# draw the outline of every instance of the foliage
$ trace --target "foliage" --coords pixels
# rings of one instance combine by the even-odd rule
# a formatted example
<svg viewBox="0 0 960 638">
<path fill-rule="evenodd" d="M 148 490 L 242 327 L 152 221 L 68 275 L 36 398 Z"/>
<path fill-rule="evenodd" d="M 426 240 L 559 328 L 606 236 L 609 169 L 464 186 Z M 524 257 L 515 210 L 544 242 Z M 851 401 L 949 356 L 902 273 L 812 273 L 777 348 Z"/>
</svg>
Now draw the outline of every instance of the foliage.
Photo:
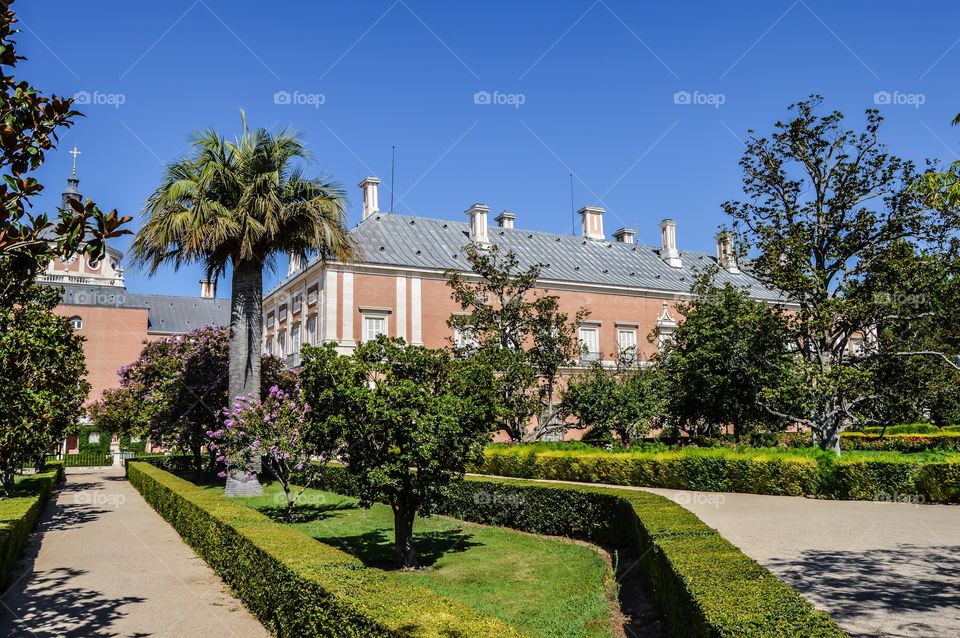
<svg viewBox="0 0 960 638">
<path fill-rule="evenodd" d="M 684 508 L 660 496 L 644 492 L 565 485 L 550 485 L 514 480 L 469 478 L 451 485 L 437 512 L 480 523 L 506 527 L 540 535 L 563 536 L 617 549 L 619 555 L 637 558 L 667 619 L 670 636 L 735 636 L 745 638 L 807 636 L 813 638 L 839 638 L 845 635 L 828 616 L 815 610 L 803 597 L 744 554 Z M 342 494 L 351 494 L 357 489 L 348 473 L 332 468 L 325 478 L 325 487 Z"/>
<path fill-rule="evenodd" d="M 277 386 L 272 386 L 262 401 L 252 397 L 238 397 L 231 408 L 223 408 L 225 419 L 222 427 L 205 433 L 214 440 L 209 447 L 217 453 L 216 460 L 227 468 L 219 474 L 224 478 L 230 470 L 245 471 L 255 459 L 262 459 L 268 472 L 281 483 L 285 497 L 287 521 L 293 522 L 295 503 L 316 480 L 322 466 L 310 462 L 313 457 L 324 458 L 330 454 L 333 442 L 321 440 L 319 446 L 304 439 L 305 417 L 310 409 L 296 398 L 298 391 L 290 395 Z M 291 486 L 295 474 L 300 487 Z"/>
<path fill-rule="evenodd" d="M 913 188 L 918 176 L 912 163 L 889 154 L 879 142 L 880 114 L 875 110 L 867 110 L 864 131 L 844 130 L 844 116 L 836 111 L 822 115 L 817 112 L 823 99 L 815 97 L 791 106 L 793 120 L 778 122 L 769 138 L 751 135 L 741 162 L 745 200 L 725 202 L 724 209 L 731 216 L 741 252 L 752 246 L 749 272 L 768 288 L 781 290 L 793 307 L 786 315 L 788 332 L 795 354 L 790 379 L 763 392 L 762 403 L 771 414 L 805 425 L 817 433 L 820 446 L 839 452 L 839 432 L 870 418 L 866 410 L 873 398 L 873 374 L 867 363 L 876 353 L 870 351 L 876 342 L 875 326 L 899 312 L 899 305 L 875 296 L 871 287 L 864 284 L 881 269 L 911 272 L 914 262 L 900 258 L 904 242 L 920 252 L 930 247 L 935 252 L 948 229 Z M 903 278 L 921 284 L 925 277 Z"/>
<path fill-rule="evenodd" d="M 32 215 L 27 212 L 33 198 L 43 190 L 43 186 L 29 174 L 42 166 L 46 153 L 56 148 L 59 130 L 70 128 L 80 113 L 72 109 L 73 99 L 54 96 L 46 97 L 28 82 L 14 78 L 15 66 L 24 58 L 16 53 L 15 35 L 18 31 L 11 0 L 5 0 L 0 5 L 0 174 L 3 182 L 0 186 L 0 264 L 5 274 L 0 280 L 0 307 L 9 307 L 20 302 L 25 287 L 53 258 L 64 258 L 82 251 L 95 260 L 103 259 L 106 240 L 129 232 L 120 228 L 130 217 L 120 218 L 115 210 L 105 215 L 91 202 L 82 204 L 71 200 L 69 210 L 62 210 L 56 220 L 45 214 Z"/>
<path fill-rule="evenodd" d="M 556 419 L 554 401 L 560 369 L 573 364 L 582 350 L 575 330 L 587 313 L 581 309 L 572 317 L 560 311 L 557 296 L 534 292 L 543 267 L 536 263 L 523 269 L 517 255 L 511 251 L 501 255 L 498 247 L 468 244 L 464 250 L 472 271 L 479 280 L 454 270 L 445 272 L 453 299 L 466 314 L 453 315 L 447 323 L 464 337 L 465 344 L 457 347 L 459 356 L 468 356 L 480 352 L 498 373 L 497 393 L 501 396 L 497 424 L 513 441 L 534 440 L 564 431 L 563 419 Z M 527 427 L 532 416 L 538 417 L 532 432 Z"/>
<path fill-rule="evenodd" d="M 664 395 L 659 371 L 649 367 L 623 370 L 616 374 L 607 371 L 598 363 L 594 363 L 588 373 L 571 378 L 562 394 L 560 414 L 574 417 L 577 421 L 577 427 L 603 431 L 614 430 L 622 444 L 629 445 L 636 438 L 650 431 L 651 425 L 664 414 Z"/>
<path fill-rule="evenodd" d="M 691 448 L 661 452 L 612 452 L 580 449 L 568 451 L 554 449 L 540 450 L 523 446 L 491 447 L 486 451 L 483 464 L 473 469 L 481 473 L 502 476 L 688 490 L 800 496 L 807 495 L 846 499 L 886 499 L 890 494 L 913 495 L 927 502 L 958 502 L 941 500 L 943 494 L 953 497 L 960 494 L 960 490 L 930 490 L 931 475 L 937 476 L 941 463 L 958 463 L 957 455 L 931 453 L 920 455 L 874 452 L 849 452 L 840 460 L 831 452 L 805 449 Z"/>
<path fill-rule="evenodd" d="M 323 175 L 316 178 L 305 177 L 300 163 L 309 158 L 299 133 L 284 129 L 271 133 L 265 129 L 249 130 L 243 115 L 241 136 L 231 142 L 212 130 L 195 133 L 189 154 L 167 165 L 162 182 L 146 203 L 147 219 L 138 232 L 133 244 L 134 258 L 154 272 L 163 264 L 172 263 L 175 269 L 187 263 L 202 263 L 209 279 L 215 280 L 232 267 L 229 398 L 259 393 L 262 338 L 262 272 L 278 255 L 293 254 L 306 259 L 309 253 L 316 253 L 322 258 L 351 259 L 356 251 L 354 241 L 346 228 L 345 195 L 339 185 Z"/>
<path fill-rule="evenodd" d="M 66 319 L 53 314 L 52 310 L 59 301 L 59 292 L 30 283 L 21 286 L 18 303 L 13 306 L 0 306 L 0 429 L 0 475 L 2 494 L 9 495 L 13 489 L 14 474 L 27 464 L 41 467 L 46 454 L 80 418 L 89 387 L 84 379 L 86 372 L 81 337 L 76 334 Z M 11 273 L 0 268 L 0 281 L 7 281 Z"/>
<path fill-rule="evenodd" d="M 17 483 L 16 490 L 12 497 L 0 500 L 0 591 L 4 588 L 6 582 L 13 570 L 18 556 L 24 547 L 44 505 L 58 483 L 63 480 L 63 463 L 52 462 L 46 464 L 42 472 L 23 478 Z"/>
<path fill-rule="evenodd" d="M 215 327 L 203 327 L 187 333 L 146 342 L 138 360 L 119 369 L 119 387 L 105 390 L 102 398 L 88 409 L 93 425 L 102 433 L 119 433 L 125 436 L 145 437 L 162 446 L 185 451 L 192 455 L 195 469 L 200 469 L 203 463 L 202 450 L 210 441 L 207 432 L 219 429 L 222 417 L 222 409 L 227 405 L 228 355 L 227 330 Z M 295 381 L 281 364 L 265 356 L 263 384 L 277 385 L 289 393 Z"/>
<path fill-rule="evenodd" d="M 500 621 L 439 596 L 424 588 L 399 582 L 382 571 L 365 567 L 358 559 L 311 538 L 286 525 L 274 523 L 256 511 L 144 463 L 128 463 L 128 479 L 150 505 L 174 527 L 181 536 L 231 588 L 250 611 L 276 636 L 329 636 L 333 638 L 443 638 L 456 635 L 465 638 L 484 638 L 491 636 L 518 638 L 523 634 Z"/>
<path fill-rule="evenodd" d="M 359 496 L 365 507 L 377 500 L 388 501 L 395 515 L 395 560 L 407 567 L 416 566 L 416 552 L 413 546 L 414 515 L 429 516 L 444 487 L 463 474 L 467 464 L 481 459 L 483 447 L 491 435 L 493 396 L 485 389 L 493 387 L 493 371 L 475 359 L 456 360 L 448 351 L 406 345 L 402 340 L 382 337 L 362 344 L 352 356 L 337 356 L 331 343 L 324 348 L 304 348 L 301 372 L 305 401 L 314 407 L 308 417 L 313 423 L 311 433 L 332 432 L 321 440 L 340 439 L 343 447 L 338 452 L 363 486 Z"/>
<path fill-rule="evenodd" d="M 658 366 L 663 376 L 669 416 L 673 425 L 693 436 L 717 436 L 722 426 L 732 425 L 734 436 L 738 438 L 749 431 L 779 429 L 786 423 L 781 419 L 772 417 L 757 402 L 762 388 L 779 385 L 784 367 L 790 362 L 782 314 L 764 302 L 751 299 L 747 291 L 729 284 L 717 286 L 714 280 L 716 271 L 708 271 L 697 278 L 691 289 L 692 300 L 677 304 L 677 310 L 684 317 L 658 358 Z"/>
</svg>

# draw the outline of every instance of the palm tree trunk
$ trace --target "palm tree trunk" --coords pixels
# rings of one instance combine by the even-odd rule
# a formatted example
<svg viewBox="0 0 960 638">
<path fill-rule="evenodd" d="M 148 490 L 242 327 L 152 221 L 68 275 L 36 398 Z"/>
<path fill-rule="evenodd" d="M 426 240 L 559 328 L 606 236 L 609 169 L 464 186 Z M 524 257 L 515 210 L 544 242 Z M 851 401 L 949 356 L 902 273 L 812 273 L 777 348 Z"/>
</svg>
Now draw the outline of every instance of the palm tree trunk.
<svg viewBox="0 0 960 638">
<path fill-rule="evenodd" d="M 263 266 L 261 262 L 251 260 L 235 264 L 232 278 L 231 311 L 229 339 L 229 390 L 228 399 L 231 404 L 239 397 L 250 396 L 260 400 L 260 378 L 262 339 L 262 274 Z M 257 477 L 261 469 L 259 460 L 255 460 L 245 471 L 232 471 L 227 478 L 225 496 L 249 496 L 262 494 L 262 487 Z"/>
</svg>

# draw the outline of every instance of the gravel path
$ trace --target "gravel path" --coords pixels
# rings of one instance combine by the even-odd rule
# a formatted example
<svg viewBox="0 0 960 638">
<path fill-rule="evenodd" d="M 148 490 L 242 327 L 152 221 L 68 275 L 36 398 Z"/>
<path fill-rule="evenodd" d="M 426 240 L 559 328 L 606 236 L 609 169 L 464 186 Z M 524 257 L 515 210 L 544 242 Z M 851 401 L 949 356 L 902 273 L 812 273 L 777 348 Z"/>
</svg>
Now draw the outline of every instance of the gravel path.
<svg viewBox="0 0 960 638">
<path fill-rule="evenodd" d="M 181 540 L 179 536 L 139 495 L 125 479 L 121 469 L 107 468 L 93 472 L 70 473 L 56 500 L 48 504 L 4 595 L 0 599 L 0 636 L 35 638 L 111 636 L 139 637 L 224 638 L 231 636 L 257 638 L 270 635 L 230 592 L 218 576 Z"/>
</svg>

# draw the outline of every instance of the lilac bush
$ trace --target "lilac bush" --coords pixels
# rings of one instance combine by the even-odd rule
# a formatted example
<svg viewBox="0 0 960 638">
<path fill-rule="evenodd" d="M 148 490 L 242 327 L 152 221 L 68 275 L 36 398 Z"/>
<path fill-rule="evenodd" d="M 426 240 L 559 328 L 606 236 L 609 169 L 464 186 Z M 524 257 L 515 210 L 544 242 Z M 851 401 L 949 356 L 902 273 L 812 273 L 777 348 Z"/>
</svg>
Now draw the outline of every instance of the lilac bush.
<svg viewBox="0 0 960 638">
<path fill-rule="evenodd" d="M 225 468 L 219 472 L 219 477 L 226 477 L 232 472 L 245 472 L 256 460 L 261 459 L 265 467 L 284 488 L 287 521 L 294 521 L 294 506 L 306 489 L 317 481 L 322 465 L 316 461 L 326 460 L 325 451 L 317 449 L 302 436 L 309 407 L 299 399 L 299 390 L 289 394 L 274 384 L 261 402 L 252 396 L 238 397 L 231 407 L 224 408 L 222 426 L 205 434 L 214 442 L 209 445 L 216 454 L 216 461 Z M 300 485 L 296 491 L 292 483 L 295 478 Z"/>
</svg>

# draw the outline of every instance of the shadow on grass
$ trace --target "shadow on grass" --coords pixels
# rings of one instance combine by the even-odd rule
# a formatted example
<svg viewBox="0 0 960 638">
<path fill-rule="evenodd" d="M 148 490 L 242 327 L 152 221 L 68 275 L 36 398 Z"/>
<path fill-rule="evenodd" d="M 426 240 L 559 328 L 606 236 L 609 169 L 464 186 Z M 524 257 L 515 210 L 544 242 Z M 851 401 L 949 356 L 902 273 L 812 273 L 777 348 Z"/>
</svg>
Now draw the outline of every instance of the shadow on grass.
<svg viewBox="0 0 960 638">
<path fill-rule="evenodd" d="M 294 523 L 300 523 L 323 520 L 332 516 L 334 512 L 358 509 L 358 504 L 354 502 L 336 502 L 332 503 L 315 503 L 297 504 L 294 508 Z M 273 504 L 260 506 L 254 509 L 276 522 L 287 523 L 285 501 Z"/>
<path fill-rule="evenodd" d="M 361 560 L 366 566 L 386 570 L 396 569 L 397 566 L 393 559 L 393 537 L 392 530 L 379 529 L 351 536 L 314 537 L 318 541 L 335 547 Z M 473 547 L 479 547 L 483 544 L 471 540 L 473 535 L 462 530 L 455 529 L 451 530 L 414 533 L 414 546 L 418 554 L 418 562 L 421 567 L 432 567 L 440 558 L 448 554 L 464 552 Z"/>
</svg>

